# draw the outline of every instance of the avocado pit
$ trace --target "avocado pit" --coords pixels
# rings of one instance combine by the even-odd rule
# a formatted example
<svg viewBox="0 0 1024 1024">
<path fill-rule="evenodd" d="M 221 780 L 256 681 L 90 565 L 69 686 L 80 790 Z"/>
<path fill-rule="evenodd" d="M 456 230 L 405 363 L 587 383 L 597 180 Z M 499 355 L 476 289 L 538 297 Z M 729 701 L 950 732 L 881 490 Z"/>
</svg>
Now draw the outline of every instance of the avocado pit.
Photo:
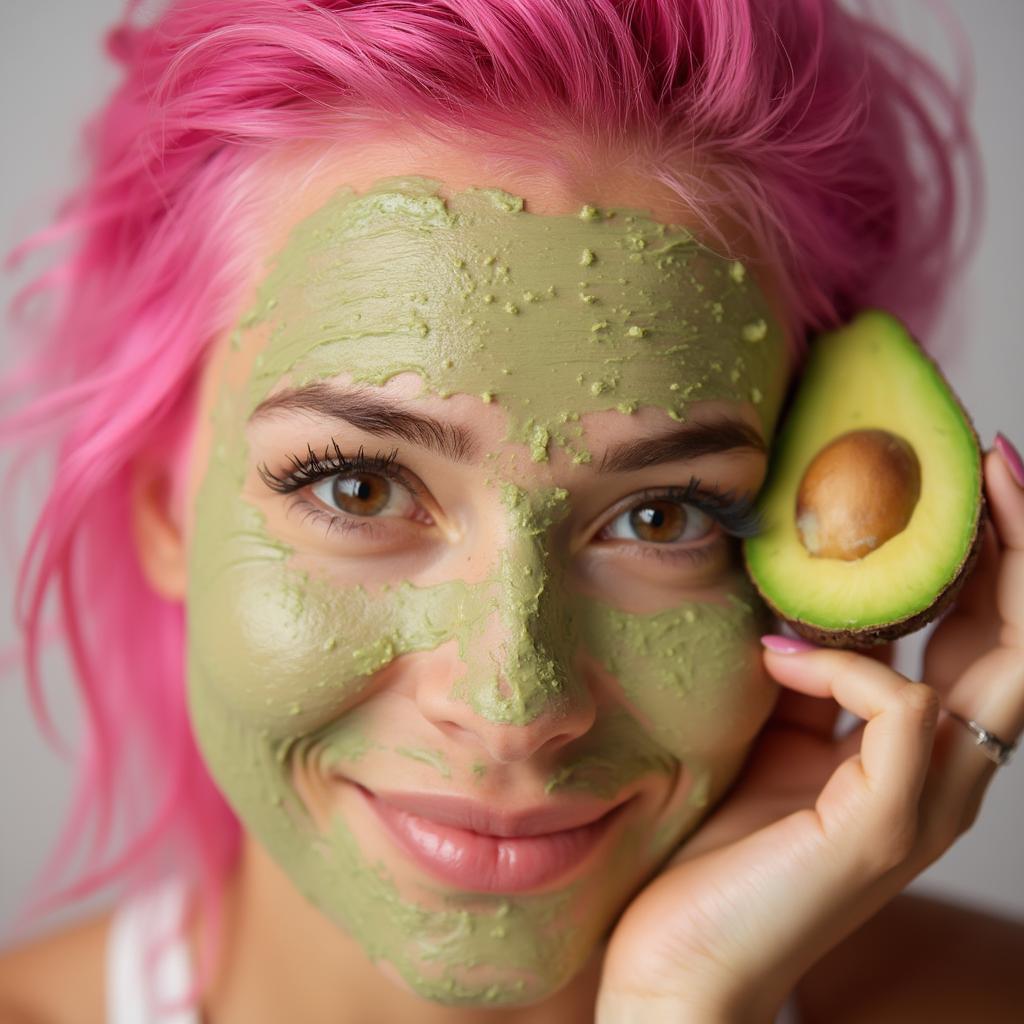
<svg viewBox="0 0 1024 1024">
<path fill-rule="evenodd" d="M 905 529 L 921 495 L 921 468 L 916 452 L 904 438 L 882 429 L 859 429 L 842 434 L 820 450 L 803 475 L 796 498 L 796 527 L 801 543 L 812 557 L 852 561 L 862 558 Z"/>
</svg>

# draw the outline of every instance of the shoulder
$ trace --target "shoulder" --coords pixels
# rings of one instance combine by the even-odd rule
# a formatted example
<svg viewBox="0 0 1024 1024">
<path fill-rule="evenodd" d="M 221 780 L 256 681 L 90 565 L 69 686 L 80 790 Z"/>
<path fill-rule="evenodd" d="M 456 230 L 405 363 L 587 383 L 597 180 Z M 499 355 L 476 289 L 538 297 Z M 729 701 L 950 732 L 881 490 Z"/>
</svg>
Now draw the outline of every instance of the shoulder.
<svg viewBox="0 0 1024 1024">
<path fill-rule="evenodd" d="M 993 1024 L 1020 1021 L 1021 1003 L 1020 972 L 1024 957 L 1024 922 L 956 903 L 903 893 L 819 961 L 798 985 L 797 998 L 806 1024 L 848 1024 L 870 1021 L 874 1024 L 939 1024 L 982 1019 Z"/>
<path fill-rule="evenodd" d="M 108 911 L 17 948 L 0 952 L 0 1019 L 8 1024 L 103 1024 L 105 1017 L 105 945 L 113 913 Z"/>
</svg>

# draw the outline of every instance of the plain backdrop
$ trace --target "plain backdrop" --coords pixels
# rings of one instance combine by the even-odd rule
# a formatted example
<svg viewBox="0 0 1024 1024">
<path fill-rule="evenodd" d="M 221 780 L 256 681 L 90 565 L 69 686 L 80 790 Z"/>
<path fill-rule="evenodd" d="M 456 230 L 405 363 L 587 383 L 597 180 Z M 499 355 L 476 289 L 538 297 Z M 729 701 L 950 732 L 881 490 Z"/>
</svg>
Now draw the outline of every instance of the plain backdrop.
<svg viewBox="0 0 1024 1024">
<path fill-rule="evenodd" d="M 1000 429 L 1024 449 L 1024 349 L 1021 338 L 1024 315 L 1020 246 L 1024 221 L 1019 169 L 1024 165 L 1021 106 L 1024 95 L 1024 4 L 1019 0 L 958 0 L 949 5 L 964 27 L 977 64 L 974 119 L 987 169 L 988 214 L 979 250 L 967 277 L 964 312 L 954 318 L 965 337 L 953 340 L 965 355 L 943 362 L 943 368 L 971 415 L 986 449 Z M 77 127 L 111 87 L 115 76 L 101 52 L 100 38 L 121 8 L 120 0 L 0 0 L 0 247 L 5 251 L 23 236 L 45 224 L 59 196 L 77 172 Z M 54 839 L 70 795 L 70 768 L 45 745 L 33 721 L 17 671 L 0 676 L 0 931 L 11 921 L 17 901 Z M 1024 919 L 1024 753 L 997 772 L 974 828 L 910 887 Z M 950 67 L 951 46 L 922 3 L 885 4 L 886 17 L 908 37 Z M 77 734 L 78 713 L 63 663 L 51 658 L 49 692 L 56 717 L 69 738 Z M 13 571 L 5 543 L 0 546 L 0 645 L 6 649 L 13 640 L 11 597 Z M 897 666 L 908 675 L 918 676 L 923 632 L 900 643 Z M 0 280 L 0 302 L 6 308 L 18 280 Z M 78 917 L 105 903 L 103 895 L 63 916 Z M 32 501 L 21 512 L 31 517 Z M 1 358 L 11 361 L 7 345 Z"/>
</svg>

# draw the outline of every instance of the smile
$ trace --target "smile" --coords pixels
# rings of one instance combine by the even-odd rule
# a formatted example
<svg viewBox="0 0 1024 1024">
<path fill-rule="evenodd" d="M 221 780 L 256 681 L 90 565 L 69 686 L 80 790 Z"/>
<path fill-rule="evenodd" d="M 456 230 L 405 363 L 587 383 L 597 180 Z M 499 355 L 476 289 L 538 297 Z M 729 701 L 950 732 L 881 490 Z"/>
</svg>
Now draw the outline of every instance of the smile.
<svg viewBox="0 0 1024 1024">
<path fill-rule="evenodd" d="M 514 814 L 502 814 L 484 805 L 458 797 L 407 793 L 375 793 L 357 784 L 355 788 L 381 821 L 388 834 L 416 864 L 437 879 L 462 890 L 511 893 L 536 889 L 564 878 L 574 868 L 582 869 L 631 801 L 627 799 L 614 806 L 582 805 L 564 808 L 541 807 Z"/>
</svg>

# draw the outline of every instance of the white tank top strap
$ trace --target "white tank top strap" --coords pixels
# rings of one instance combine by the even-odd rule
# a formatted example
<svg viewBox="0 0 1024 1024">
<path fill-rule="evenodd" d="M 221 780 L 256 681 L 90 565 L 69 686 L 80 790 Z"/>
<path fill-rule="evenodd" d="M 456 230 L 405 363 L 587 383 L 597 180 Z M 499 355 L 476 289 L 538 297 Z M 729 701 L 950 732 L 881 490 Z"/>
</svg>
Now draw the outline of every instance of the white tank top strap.
<svg viewBox="0 0 1024 1024">
<path fill-rule="evenodd" d="M 187 944 L 179 940 L 162 946 L 157 962 L 154 992 L 150 992 L 145 984 L 144 961 L 145 951 L 173 928 L 180 917 L 184 903 L 185 885 L 175 881 L 169 881 L 117 907 L 112 921 L 106 946 L 107 1024 L 201 1024 L 199 1012 L 194 1009 L 159 1011 L 163 1002 L 181 998 L 192 984 L 192 968 Z"/>
</svg>

